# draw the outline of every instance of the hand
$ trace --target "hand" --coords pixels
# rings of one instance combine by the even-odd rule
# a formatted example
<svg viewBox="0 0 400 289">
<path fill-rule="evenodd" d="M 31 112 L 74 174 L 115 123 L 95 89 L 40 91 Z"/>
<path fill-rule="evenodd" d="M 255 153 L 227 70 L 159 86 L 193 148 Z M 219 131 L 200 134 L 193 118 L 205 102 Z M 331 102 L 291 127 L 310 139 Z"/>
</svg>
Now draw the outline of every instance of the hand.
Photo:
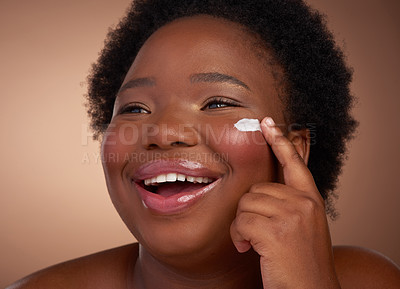
<svg viewBox="0 0 400 289">
<path fill-rule="evenodd" d="M 311 173 L 293 144 L 274 123 L 271 118 L 266 118 L 261 122 L 262 133 L 282 167 L 283 171 L 284 184 L 276 183 L 267 183 L 255 184 L 239 201 L 236 217 L 231 226 L 231 236 L 234 244 L 239 252 L 245 252 L 252 248 L 260 255 L 260 264 L 264 288 L 318 289 L 333 288 L 340 288 L 334 269 L 333 255 L 324 202 L 315 184 Z"/>
</svg>

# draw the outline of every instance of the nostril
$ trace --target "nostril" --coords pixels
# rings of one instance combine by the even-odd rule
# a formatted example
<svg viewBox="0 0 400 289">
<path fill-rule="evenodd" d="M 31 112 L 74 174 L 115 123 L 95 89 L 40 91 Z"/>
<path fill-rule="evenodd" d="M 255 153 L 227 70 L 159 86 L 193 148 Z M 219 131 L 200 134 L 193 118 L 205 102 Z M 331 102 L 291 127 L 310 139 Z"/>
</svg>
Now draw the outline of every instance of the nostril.
<svg viewBox="0 0 400 289">
<path fill-rule="evenodd" d="M 147 144 L 147 149 L 151 150 L 154 149 L 158 148 L 158 145 L 156 144 L 149 144 L 148 146 Z"/>
<path fill-rule="evenodd" d="M 171 142 L 171 146 L 186 146 L 184 147 L 189 146 L 187 143 L 180 141 L 176 141 L 172 143 Z"/>
</svg>

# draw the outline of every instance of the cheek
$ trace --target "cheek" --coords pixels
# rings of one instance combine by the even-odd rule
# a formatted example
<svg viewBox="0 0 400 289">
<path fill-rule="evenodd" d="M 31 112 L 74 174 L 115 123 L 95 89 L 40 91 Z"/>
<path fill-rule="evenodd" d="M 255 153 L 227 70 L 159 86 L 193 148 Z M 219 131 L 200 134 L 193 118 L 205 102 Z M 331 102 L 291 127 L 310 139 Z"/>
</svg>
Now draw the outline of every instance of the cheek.
<svg viewBox="0 0 400 289">
<path fill-rule="evenodd" d="M 271 158 L 271 153 L 270 149 L 262 135 L 261 132 L 241 132 L 236 129 L 230 129 L 227 133 L 224 139 L 225 141 L 221 143 L 221 148 L 225 151 L 231 156 L 232 160 L 239 161 L 243 163 L 251 162 L 254 166 L 254 161 L 266 161 Z"/>
<path fill-rule="evenodd" d="M 121 187 L 125 184 L 121 184 L 121 173 L 129 160 L 134 157 L 132 147 L 133 129 L 122 129 L 121 126 L 110 125 L 103 137 L 101 148 L 101 152 L 102 164 L 109 193 L 113 195 L 121 191 Z"/>
<path fill-rule="evenodd" d="M 122 219 L 131 231 L 135 230 L 133 219 L 138 218 L 138 215 L 132 213 L 140 210 L 139 201 L 135 194 L 132 194 L 130 180 L 123 172 L 128 162 L 135 156 L 132 152 L 133 143 L 129 142 L 137 131 L 131 129 L 121 128 L 121 126 L 114 126 L 110 125 L 103 137 L 101 148 L 102 163 L 108 192 L 115 207 Z"/>
<path fill-rule="evenodd" d="M 139 131 L 136 126 L 128 125 L 118 125 L 110 124 L 108 128 L 103 137 L 101 149 L 101 153 L 103 165 L 104 169 L 112 168 L 121 164 L 127 161 L 131 157 L 133 157 L 132 152 L 132 146 L 139 144 Z"/>
<path fill-rule="evenodd" d="M 219 136 L 220 143 L 215 142 L 214 147 L 224 157 L 234 170 L 239 168 L 244 169 L 248 172 L 248 176 L 252 179 L 260 178 L 264 181 L 270 181 L 275 175 L 275 159 L 269 146 L 266 142 L 261 132 L 258 131 L 254 132 L 242 132 L 234 128 L 228 128 L 230 129 L 221 130 L 215 134 Z"/>
<path fill-rule="evenodd" d="M 111 169 L 118 165 L 121 159 L 121 157 L 124 153 L 124 147 L 120 145 L 118 134 L 116 129 L 109 129 L 104 134 L 101 146 L 101 154 L 103 167 L 106 174 L 110 172 L 110 168 Z"/>
</svg>

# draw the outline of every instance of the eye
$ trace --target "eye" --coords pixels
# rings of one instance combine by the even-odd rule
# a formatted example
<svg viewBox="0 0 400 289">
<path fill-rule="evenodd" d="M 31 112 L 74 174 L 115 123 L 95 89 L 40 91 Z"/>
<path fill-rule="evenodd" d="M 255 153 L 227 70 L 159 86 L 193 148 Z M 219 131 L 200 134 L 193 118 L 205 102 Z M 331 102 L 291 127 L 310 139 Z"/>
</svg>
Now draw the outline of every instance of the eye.
<svg viewBox="0 0 400 289">
<path fill-rule="evenodd" d="M 150 112 L 148 108 L 142 104 L 135 103 L 131 103 L 126 105 L 125 105 L 120 109 L 119 114 L 149 114 Z"/>
<path fill-rule="evenodd" d="M 214 97 L 210 99 L 209 99 L 203 107 L 202 110 L 211 109 L 216 109 L 228 107 L 236 107 L 240 106 L 238 102 L 228 98 L 222 97 Z"/>
</svg>

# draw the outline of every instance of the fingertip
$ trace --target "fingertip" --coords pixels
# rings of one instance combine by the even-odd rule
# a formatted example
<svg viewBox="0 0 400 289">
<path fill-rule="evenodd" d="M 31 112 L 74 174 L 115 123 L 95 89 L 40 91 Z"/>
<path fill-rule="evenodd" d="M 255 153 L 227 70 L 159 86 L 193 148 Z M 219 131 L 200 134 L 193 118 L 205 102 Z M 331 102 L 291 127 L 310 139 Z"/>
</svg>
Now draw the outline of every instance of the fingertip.
<svg viewBox="0 0 400 289">
<path fill-rule="evenodd" d="M 270 117 L 265 117 L 263 121 L 266 126 L 270 127 L 274 127 L 275 125 L 275 124 L 274 120 Z"/>
<path fill-rule="evenodd" d="M 262 121 L 261 123 L 262 131 L 268 143 L 271 144 L 273 137 L 274 133 L 275 135 L 276 124 L 274 120 L 270 117 L 265 117 Z"/>
<path fill-rule="evenodd" d="M 261 121 L 261 125 L 265 130 L 265 132 L 267 132 L 271 135 L 284 135 L 279 127 L 279 125 L 276 125 L 276 124 L 272 117 L 266 117 Z"/>
</svg>

